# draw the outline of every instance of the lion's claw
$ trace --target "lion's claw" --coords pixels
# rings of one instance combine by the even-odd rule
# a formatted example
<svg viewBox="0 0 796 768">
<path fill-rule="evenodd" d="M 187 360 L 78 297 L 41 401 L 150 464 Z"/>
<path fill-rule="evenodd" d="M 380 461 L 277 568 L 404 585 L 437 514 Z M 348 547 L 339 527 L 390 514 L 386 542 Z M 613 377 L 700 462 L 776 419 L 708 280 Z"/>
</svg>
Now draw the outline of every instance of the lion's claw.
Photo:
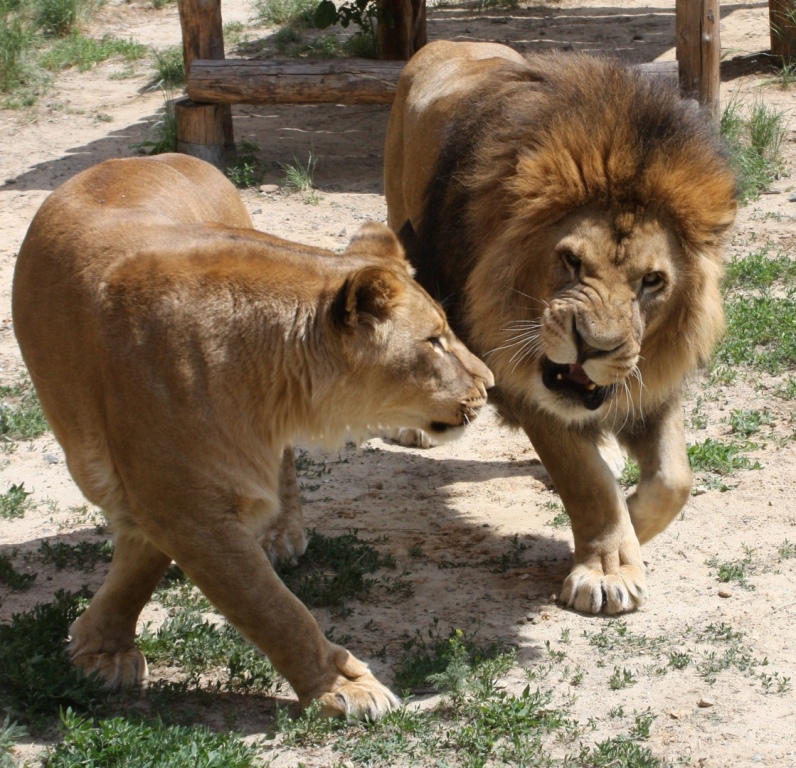
<svg viewBox="0 0 796 768">
<path fill-rule="evenodd" d="M 374 720 L 401 706 L 397 697 L 369 673 L 355 680 L 347 680 L 339 685 L 333 692 L 326 693 L 319 697 L 323 715 L 330 717 L 344 717 L 348 719 L 365 719 Z"/>
</svg>

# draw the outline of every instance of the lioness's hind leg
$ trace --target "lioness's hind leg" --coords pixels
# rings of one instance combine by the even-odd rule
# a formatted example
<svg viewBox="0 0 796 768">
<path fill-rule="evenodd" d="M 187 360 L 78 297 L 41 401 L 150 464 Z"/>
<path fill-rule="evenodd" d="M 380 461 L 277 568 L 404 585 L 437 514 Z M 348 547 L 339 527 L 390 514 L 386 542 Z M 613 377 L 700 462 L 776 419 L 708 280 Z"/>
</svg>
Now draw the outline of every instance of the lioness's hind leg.
<svg viewBox="0 0 796 768">
<path fill-rule="evenodd" d="M 71 626 L 68 650 L 72 660 L 85 674 L 97 673 L 108 688 L 113 690 L 141 682 L 146 675 L 147 667 L 143 654 L 134 644 L 136 623 L 138 616 L 171 562 L 170 558 L 142 537 L 131 533 L 123 533 L 117 538 L 109 573 L 87 609 Z"/>
<path fill-rule="evenodd" d="M 288 446 L 283 452 L 279 478 L 280 515 L 263 533 L 262 544 L 273 564 L 285 560 L 294 561 L 306 551 L 307 543 L 294 455 L 292 447 Z"/>
</svg>

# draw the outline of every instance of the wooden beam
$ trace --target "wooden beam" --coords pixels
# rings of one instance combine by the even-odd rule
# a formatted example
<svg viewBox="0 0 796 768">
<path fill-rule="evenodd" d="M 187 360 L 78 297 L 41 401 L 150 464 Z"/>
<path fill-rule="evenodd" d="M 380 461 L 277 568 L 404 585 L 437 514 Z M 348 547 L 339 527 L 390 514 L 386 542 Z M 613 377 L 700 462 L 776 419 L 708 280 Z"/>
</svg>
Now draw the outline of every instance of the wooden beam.
<svg viewBox="0 0 796 768">
<path fill-rule="evenodd" d="M 771 51 L 772 55 L 779 58 L 783 63 L 796 62 L 796 0 L 769 0 L 769 10 Z"/>
<path fill-rule="evenodd" d="M 174 105 L 177 122 L 177 141 L 179 151 L 208 160 L 224 172 L 234 159 L 235 147 L 230 105 L 202 105 L 183 100 Z M 186 77 L 190 77 L 194 62 L 199 59 L 223 61 L 225 57 L 221 13 L 221 0 L 177 0 L 182 32 L 184 58 Z"/>
<path fill-rule="evenodd" d="M 709 109 L 717 121 L 720 114 L 719 88 L 720 84 L 720 68 L 719 0 L 676 0 L 676 52 L 680 76 L 680 86 L 684 96 L 695 96 L 701 104 Z"/>
<path fill-rule="evenodd" d="M 226 104 L 313 104 L 326 103 L 349 104 L 390 104 L 394 100 L 398 77 L 405 63 L 398 61 L 380 61 L 353 59 L 280 61 L 234 60 L 194 60 L 187 82 L 188 95 L 194 102 L 210 102 Z"/>
</svg>

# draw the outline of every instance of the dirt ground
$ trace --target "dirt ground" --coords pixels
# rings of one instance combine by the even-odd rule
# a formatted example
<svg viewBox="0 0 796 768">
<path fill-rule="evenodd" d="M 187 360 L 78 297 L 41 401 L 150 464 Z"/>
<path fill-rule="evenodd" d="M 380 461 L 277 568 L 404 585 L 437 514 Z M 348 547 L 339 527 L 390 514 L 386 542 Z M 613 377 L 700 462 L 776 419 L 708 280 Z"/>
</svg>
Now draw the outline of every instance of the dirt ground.
<svg viewBox="0 0 796 768">
<path fill-rule="evenodd" d="M 552 526 L 557 498 L 527 438 L 498 426 L 493 414 L 484 414 L 460 442 L 426 451 L 401 448 L 374 438 L 362 448 L 327 458 L 329 471 L 308 494 L 307 524 L 328 535 L 357 528 L 365 538 L 389 537 L 384 546 L 407 572 L 415 594 L 406 600 L 383 595 L 359 606 L 336 632 L 353 636 L 347 646 L 388 683 L 401 639 L 437 619 L 441 628 L 476 629 L 481 640 L 502 639 L 516 647 L 519 666 L 549 661 L 551 648 L 566 653 L 566 665 L 583 672 L 576 686 L 561 672 L 560 698 L 572 697 L 571 713 L 583 721 L 600 717 L 595 740 L 612 735 L 608 710 L 622 706 L 627 713 L 651 710 L 656 717 L 647 746 L 670 763 L 700 766 L 796 766 L 796 698 L 785 677 L 796 683 L 796 561 L 777 554 L 784 542 L 796 542 L 796 441 L 791 439 L 793 402 L 772 397 L 765 384 L 742 378 L 730 386 L 708 389 L 704 380 L 694 381 L 686 407 L 689 442 L 728 435 L 727 415 L 734 409 L 769 409 L 774 423 L 764 446 L 751 455 L 764 466 L 730 477 L 731 491 L 706 488 L 692 497 L 680 518 L 643 550 L 650 567 L 648 605 L 621 620 L 634 637 L 660 638 L 663 648 L 723 653 L 697 639 L 699 630 L 724 623 L 742 634 L 744 646 L 757 660 L 767 659 L 766 677 L 730 665 L 710 684 L 694 665 L 662 675 L 647 674 L 649 664 L 661 661 L 650 648 L 606 648 L 589 641 L 617 620 L 583 616 L 563 609 L 554 599 L 569 568 L 572 537 L 567 527 Z M 65 179 L 106 158 L 134 155 L 131 146 L 146 139 L 163 102 L 148 64 L 139 64 L 133 77 L 112 78 L 122 65 L 111 61 L 85 73 L 69 71 L 59 75 L 51 94 L 33 109 L 0 114 L 0 384 L 13 384 L 26 374 L 15 342 L 10 312 L 10 289 L 15 257 L 32 216 L 49 193 Z M 365 219 L 386 220 L 380 167 L 388 107 L 235 107 L 235 139 L 257 143 L 269 167 L 263 184 L 278 184 L 281 164 L 318 157 L 315 183 L 321 199 L 314 204 L 270 186 L 241 193 L 258 229 L 331 249 L 340 249 Z M 674 0 L 649 5 L 628 1 L 565 0 L 546 6 L 476 12 L 461 6 L 438 7 L 429 14 L 429 38 L 507 41 L 522 51 L 562 46 L 613 53 L 630 62 L 674 59 Z M 35 550 L 41 541 L 78 541 L 92 529 L 71 510 L 84 502 L 68 474 L 59 445 L 48 435 L 1 456 L 0 491 L 20 482 L 33 493 L 34 508 L 21 520 L 1 521 L 0 552 Z M 750 103 L 759 98 L 793 115 L 796 89 L 784 90 L 740 56 L 768 50 L 767 3 L 725 2 L 721 8 L 721 36 L 726 55 L 721 99 Z M 796 145 L 792 122 L 784 148 L 789 172 L 758 200 L 741 210 L 728 254 L 747 254 L 766 243 L 793 256 L 796 250 Z M 175 4 L 156 11 L 145 3 L 109 0 L 91 33 L 130 38 L 159 49 L 179 44 L 181 32 Z M 102 568 L 88 575 L 53 572 L 25 592 L 1 594 L 0 621 L 51 596 L 56 589 L 101 584 Z M 749 587 L 719 583 L 714 562 L 746 559 Z M 334 757 L 286 752 L 276 755 L 274 765 L 332 765 Z M 253 13 L 245 0 L 223 0 L 223 21 L 247 21 Z M 616 668 L 632 670 L 639 682 L 615 691 L 608 682 Z M 516 565 L 498 572 L 487 561 L 520 552 Z M 689 416 L 699 406 L 708 425 L 698 430 Z M 243 720 L 246 735 L 258 734 L 257 718 Z M 163 611 L 153 606 L 142 618 L 155 621 Z M 316 612 L 325 627 L 335 623 L 324 611 Z"/>
</svg>

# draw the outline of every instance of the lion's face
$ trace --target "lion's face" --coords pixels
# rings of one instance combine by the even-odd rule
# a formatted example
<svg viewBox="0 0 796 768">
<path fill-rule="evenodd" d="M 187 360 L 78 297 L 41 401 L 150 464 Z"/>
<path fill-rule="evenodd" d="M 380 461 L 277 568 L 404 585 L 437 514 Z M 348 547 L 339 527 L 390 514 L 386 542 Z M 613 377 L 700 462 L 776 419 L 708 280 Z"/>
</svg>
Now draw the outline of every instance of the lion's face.
<svg viewBox="0 0 796 768">
<path fill-rule="evenodd" d="M 503 358 L 509 350 L 516 369 L 530 365 L 531 384 L 538 404 L 568 420 L 580 421 L 604 415 L 617 398 L 623 400 L 642 380 L 640 361 L 644 340 L 667 315 L 667 307 L 683 286 L 682 254 L 676 238 L 659 220 L 650 217 L 637 222 L 631 217 L 594 209 L 571 214 L 549 231 L 540 255 L 548 261 L 542 268 L 548 289 L 540 301 L 530 300 L 525 308 L 529 319 L 513 324 L 504 345 Z M 538 275 L 517 275 L 517 302 L 522 302 L 539 283 Z"/>
</svg>

